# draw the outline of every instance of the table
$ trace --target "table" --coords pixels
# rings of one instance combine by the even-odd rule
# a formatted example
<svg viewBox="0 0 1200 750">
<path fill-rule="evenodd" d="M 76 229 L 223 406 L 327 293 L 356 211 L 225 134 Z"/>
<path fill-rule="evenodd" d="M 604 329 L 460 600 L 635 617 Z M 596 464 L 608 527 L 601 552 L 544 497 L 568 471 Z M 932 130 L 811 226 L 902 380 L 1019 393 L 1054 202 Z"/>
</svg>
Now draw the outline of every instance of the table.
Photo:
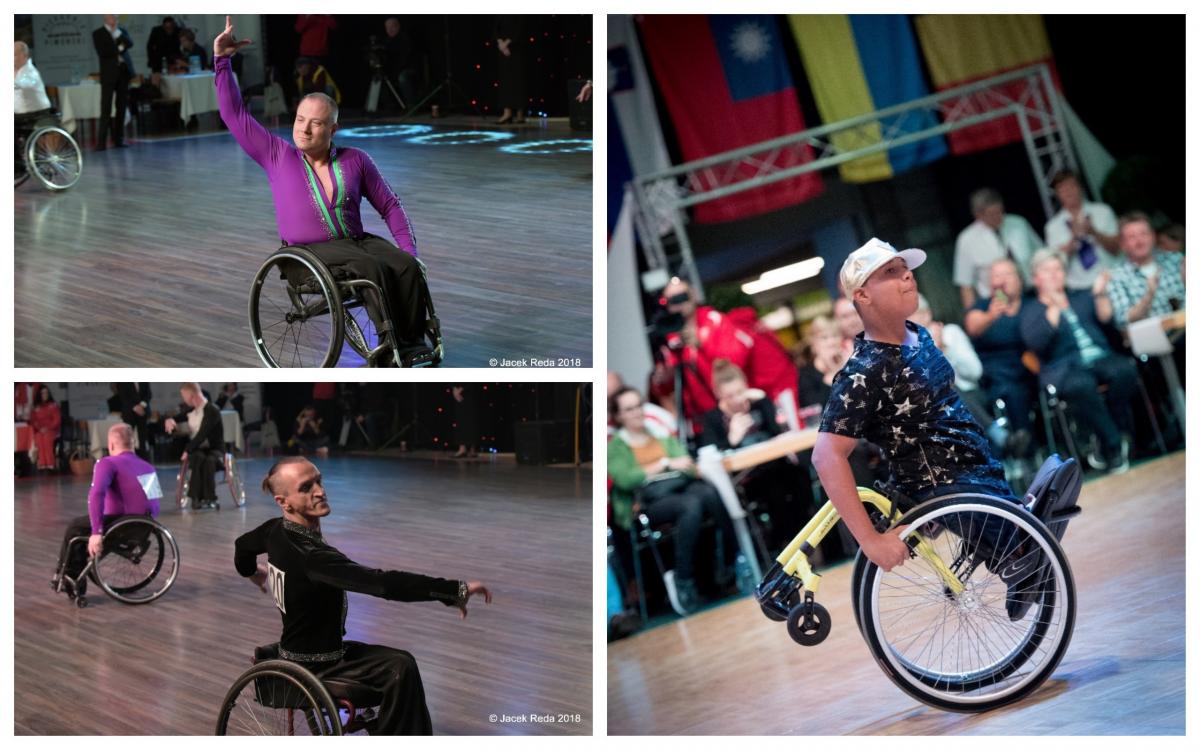
<svg viewBox="0 0 1200 750">
<path fill-rule="evenodd" d="M 186 124 L 193 115 L 206 112 L 218 111 L 215 83 L 215 73 L 210 71 L 194 74 L 166 75 L 162 76 L 162 91 L 165 99 L 180 101 L 180 118 Z"/>
<path fill-rule="evenodd" d="M 761 580 L 763 575 L 751 537 L 745 511 L 737 495 L 730 478 L 730 473 L 740 471 L 778 459 L 788 455 L 809 450 L 815 445 L 818 433 L 816 427 L 804 430 L 786 432 L 771 439 L 742 449 L 721 453 L 715 446 L 709 445 L 700 449 L 697 462 L 699 470 L 704 479 L 716 488 L 733 523 L 740 550 L 750 565 L 755 579 Z"/>
<path fill-rule="evenodd" d="M 79 84 L 71 85 L 63 85 L 58 87 L 58 105 L 63 125 L 66 130 L 74 133 L 75 125 L 75 120 L 94 120 L 99 118 L 101 86 L 97 81 L 85 80 Z"/>
</svg>

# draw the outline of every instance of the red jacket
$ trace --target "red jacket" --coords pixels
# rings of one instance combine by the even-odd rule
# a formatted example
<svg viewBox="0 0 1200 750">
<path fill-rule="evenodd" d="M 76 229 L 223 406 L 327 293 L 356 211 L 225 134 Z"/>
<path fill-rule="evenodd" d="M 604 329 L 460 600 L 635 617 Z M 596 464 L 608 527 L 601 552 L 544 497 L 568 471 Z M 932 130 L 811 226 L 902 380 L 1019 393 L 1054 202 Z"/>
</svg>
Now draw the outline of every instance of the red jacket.
<svg viewBox="0 0 1200 750">
<path fill-rule="evenodd" d="M 760 323 L 755 312 L 749 308 L 739 308 L 724 314 L 708 306 L 697 308 L 696 323 L 699 346 L 664 350 L 665 360 L 671 368 L 679 366 L 680 360 L 684 361 L 684 413 L 698 431 L 702 415 L 718 406 L 712 387 L 712 366 L 716 360 L 725 359 L 741 368 L 746 375 L 749 387 L 762 389 L 773 401 L 785 390 L 797 395 L 798 372 L 791 358 L 769 329 Z M 661 397 L 672 396 L 674 389 L 674 372 L 668 377 L 659 379 L 654 385 L 654 394 Z"/>
<path fill-rule="evenodd" d="M 295 31 L 300 34 L 299 55 L 311 57 L 323 58 L 329 54 L 328 38 L 329 32 L 336 28 L 336 20 L 330 15 L 321 15 L 298 15 L 295 27 Z"/>
</svg>

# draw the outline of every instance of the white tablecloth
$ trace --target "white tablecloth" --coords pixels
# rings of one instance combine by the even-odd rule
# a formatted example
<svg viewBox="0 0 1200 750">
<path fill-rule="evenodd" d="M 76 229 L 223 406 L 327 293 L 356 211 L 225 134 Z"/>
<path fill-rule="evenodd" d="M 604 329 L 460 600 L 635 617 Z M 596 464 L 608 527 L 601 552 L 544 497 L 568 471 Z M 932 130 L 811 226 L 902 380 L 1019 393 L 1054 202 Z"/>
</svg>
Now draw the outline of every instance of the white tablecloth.
<svg viewBox="0 0 1200 750">
<path fill-rule="evenodd" d="M 194 74 L 166 75 L 162 77 L 162 91 L 165 98 L 181 100 L 180 114 L 182 121 L 186 123 L 192 115 L 218 110 L 215 86 L 215 75 L 212 71 Z"/>
<path fill-rule="evenodd" d="M 75 120 L 80 119 L 98 119 L 100 111 L 100 101 L 101 87 L 99 83 L 90 80 L 76 85 L 63 85 L 58 87 L 58 104 L 64 127 L 69 131 L 74 132 Z"/>
</svg>

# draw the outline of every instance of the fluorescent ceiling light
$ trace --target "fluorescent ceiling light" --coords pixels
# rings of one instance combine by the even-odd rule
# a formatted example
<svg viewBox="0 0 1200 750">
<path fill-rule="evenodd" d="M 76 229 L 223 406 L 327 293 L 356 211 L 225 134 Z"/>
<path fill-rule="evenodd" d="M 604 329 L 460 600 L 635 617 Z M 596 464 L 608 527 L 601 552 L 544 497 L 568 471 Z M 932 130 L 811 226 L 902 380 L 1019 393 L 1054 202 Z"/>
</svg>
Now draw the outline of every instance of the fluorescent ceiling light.
<svg viewBox="0 0 1200 750">
<path fill-rule="evenodd" d="M 816 257 L 768 271 L 760 275 L 759 279 L 742 285 L 741 289 L 745 293 L 751 295 L 817 276 L 824 267 L 824 258 Z"/>
</svg>

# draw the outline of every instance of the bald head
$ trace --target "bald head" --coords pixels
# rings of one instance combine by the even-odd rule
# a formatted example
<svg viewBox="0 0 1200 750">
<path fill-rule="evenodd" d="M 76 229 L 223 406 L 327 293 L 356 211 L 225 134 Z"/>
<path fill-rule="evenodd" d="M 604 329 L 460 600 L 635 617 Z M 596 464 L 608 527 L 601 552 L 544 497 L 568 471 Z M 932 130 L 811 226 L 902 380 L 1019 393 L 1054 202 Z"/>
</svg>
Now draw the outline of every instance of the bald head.
<svg viewBox="0 0 1200 750">
<path fill-rule="evenodd" d="M 110 455 L 118 455 L 133 449 L 134 439 L 133 428 L 124 422 L 111 426 L 107 434 L 108 448 Z"/>
<path fill-rule="evenodd" d="M 324 93 L 316 92 L 305 95 L 300 101 L 298 107 L 309 103 L 309 117 L 320 117 L 332 125 L 337 123 L 338 115 L 338 105 L 333 98 Z"/>
</svg>

